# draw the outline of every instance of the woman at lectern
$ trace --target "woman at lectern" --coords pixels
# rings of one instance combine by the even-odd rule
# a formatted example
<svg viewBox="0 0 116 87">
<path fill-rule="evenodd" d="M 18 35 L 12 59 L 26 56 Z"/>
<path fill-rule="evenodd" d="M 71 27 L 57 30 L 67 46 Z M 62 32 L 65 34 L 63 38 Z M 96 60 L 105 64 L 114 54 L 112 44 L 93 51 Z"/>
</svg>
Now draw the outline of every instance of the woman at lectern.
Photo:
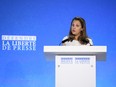
<svg viewBox="0 0 116 87">
<path fill-rule="evenodd" d="M 85 45 L 92 46 L 93 44 L 92 40 L 87 36 L 86 29 L 86 24 L 84 19 L 80 17 L 76 17 L 72 19 L 70 28 L 69 35 L 64 37 L 62 41 L 62 45 L 65 46 L 84 46 Z"/>
</svg>

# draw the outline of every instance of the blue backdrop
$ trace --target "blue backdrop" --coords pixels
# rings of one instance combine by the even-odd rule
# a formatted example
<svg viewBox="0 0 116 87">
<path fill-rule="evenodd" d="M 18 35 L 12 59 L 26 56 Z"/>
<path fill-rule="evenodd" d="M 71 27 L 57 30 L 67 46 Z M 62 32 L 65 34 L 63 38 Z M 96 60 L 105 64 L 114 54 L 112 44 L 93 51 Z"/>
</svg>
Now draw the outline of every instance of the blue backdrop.
<svg viewBox="0 0 116 87">
<path fill-rule="evenodd" d="M 116 83 L 116 56 L 115 58 L 116 53 L 115 49 L 116 49 L 115 43 L 116 35 L 116 16 L 116 1 L 114 0 L 0 0 L 0 35 L 1 39 L 0 44 L 0 87 L 54 87 L 55 85 L 55 74 L 54 67 L 55 69 L 54 61 L 49 62 L 45 59 L 43 51 L 43 46 L 48 45 L 58 45 L 61 41 L 63 37 L 67 35 L 69 31 L 70 23 L 73 17 L 77 16 L 81 16 L 82 17 L 86 20 L 87 26 L 87 31 L 89 36 L 93 39 L 94 45 L 96 45 L 100 46 L 104 45 L 108 46 L 107 58 L 105 62 L 103 60 L 102 62 L 98 61 L 97 64 L 97 87 L 115 87 Z M 3 50 L 2 47 L 2 35 L 23 35 L 36 36 L 36 49 L 35 51 L 9 50 Z"/>
</svg>

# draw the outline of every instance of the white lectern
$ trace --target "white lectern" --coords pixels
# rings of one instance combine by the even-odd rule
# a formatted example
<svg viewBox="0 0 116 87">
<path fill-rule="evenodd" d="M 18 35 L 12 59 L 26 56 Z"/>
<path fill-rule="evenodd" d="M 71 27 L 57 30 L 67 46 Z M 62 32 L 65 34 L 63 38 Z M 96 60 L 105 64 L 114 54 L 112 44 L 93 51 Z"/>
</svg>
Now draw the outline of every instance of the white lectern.
<svg viewBox="0 0 116 87">
<path fill-rule="evenodd" d="M 54 60 L 55 58 L 55 87 L 96 87 L 96 60 L 99 61 L 105 61 L 106 59 L 106 55 L 107 47 L 105 46 L 44 46 L 44 51 L 45 55 L 48 60 Z"/>
</svg>

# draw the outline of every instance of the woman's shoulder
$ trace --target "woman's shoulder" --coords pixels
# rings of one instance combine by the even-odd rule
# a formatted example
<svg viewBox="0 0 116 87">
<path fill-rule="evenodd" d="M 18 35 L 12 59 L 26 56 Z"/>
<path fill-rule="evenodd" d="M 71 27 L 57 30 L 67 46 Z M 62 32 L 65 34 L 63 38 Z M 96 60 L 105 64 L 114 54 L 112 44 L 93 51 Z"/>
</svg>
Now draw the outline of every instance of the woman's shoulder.
<svg viewBox="0 0 116 87">
<path fill-rule="evenodd" d="M 68 36 L 65 36 L 62 40 L 68 39 Z"/>
<path fill-rule="evenodd" d="M 86 38 L 89 40 L 89 44 L 92 45 L 93 45 L 93 42 L 91 38 Z"/>
</svg>

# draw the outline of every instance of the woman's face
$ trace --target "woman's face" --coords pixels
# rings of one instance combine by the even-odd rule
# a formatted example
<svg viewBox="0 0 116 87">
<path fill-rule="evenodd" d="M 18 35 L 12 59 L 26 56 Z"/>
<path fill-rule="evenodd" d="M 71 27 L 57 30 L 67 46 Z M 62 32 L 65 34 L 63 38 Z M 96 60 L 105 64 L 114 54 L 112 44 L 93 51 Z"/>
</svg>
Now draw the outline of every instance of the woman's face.
<svg viewBox="0 0 116 87">
<path fill-rule="evenodd" d="M 72 23 L 71 27 L 71 31 L 73 35 L 77 36 L 80 35 L 81 30 L 82 32 L 82 28 L 81 24 L 79 20 L 74 20 Z"/>
</svg>

